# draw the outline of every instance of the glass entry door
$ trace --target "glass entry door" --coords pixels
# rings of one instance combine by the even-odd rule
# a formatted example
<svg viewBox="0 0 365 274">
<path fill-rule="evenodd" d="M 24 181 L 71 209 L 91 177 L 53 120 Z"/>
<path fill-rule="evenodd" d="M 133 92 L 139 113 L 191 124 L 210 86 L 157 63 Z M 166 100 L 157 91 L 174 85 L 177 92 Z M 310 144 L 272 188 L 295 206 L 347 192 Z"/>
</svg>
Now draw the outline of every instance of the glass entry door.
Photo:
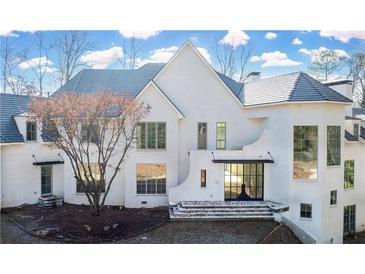
<svg viewBox="0 0 365 274">
<path fill-rule="evenodd" d="M 43 196 L 52 194 L 52 166 L 41 166 L 41 195 Z"/>
<path fill-rule="evenodd" d="M 263 200 L 264 174 L 264 167 L 263 163 L 227 163 L 224 167 L 225 178 L 224 179 L 224 190 L 225 200 Z"/>
</svg>

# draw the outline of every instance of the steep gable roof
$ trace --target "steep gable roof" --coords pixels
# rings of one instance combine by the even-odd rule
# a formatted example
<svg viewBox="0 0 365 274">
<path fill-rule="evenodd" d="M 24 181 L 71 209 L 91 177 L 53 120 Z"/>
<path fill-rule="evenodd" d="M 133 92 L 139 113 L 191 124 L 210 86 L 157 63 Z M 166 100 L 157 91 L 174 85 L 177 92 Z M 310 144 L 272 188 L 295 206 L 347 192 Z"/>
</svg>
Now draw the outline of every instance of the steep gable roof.
<svg viewBox="0 0 365 274">
<path fill-rule="evenodd" d="M 291 73 L 272 77 L 251 82 L 245 83 L 240 96 L 240 98 L 246 106 L 254 105 L 287 102 L 319 101 L 326 101 L 347 103 L 351 103 L 352 101 L 339 93 L 316 80 L 303 72 L 294 72 L 296 73 Z"/>
<path fill-rule="evenodd" d="M 100 91 L 107 91 L 114 92 L 118 94 L 130 97 L 136 96 L 150 80 L 152 80 L 165 64 L 161 63 L 149 63 L 135 70 L 127 69 L 85 69 L 81 71 L 53 94 L 56 96 L 65 92 L 86 93 L 94 93 Z"/>
<path fill-rule="evenodd" d="M 5 94 L 1 93 L 0 96 L 0 143 L 4 143 L 23 142 L 24 140 L 22 135 L 19 131 L 15 121 L 13 117 L 18 114 L 27 111 L 29 103 L 30 103 L 31 97 L 27 96 L 10 94 Z"/>
</svg>

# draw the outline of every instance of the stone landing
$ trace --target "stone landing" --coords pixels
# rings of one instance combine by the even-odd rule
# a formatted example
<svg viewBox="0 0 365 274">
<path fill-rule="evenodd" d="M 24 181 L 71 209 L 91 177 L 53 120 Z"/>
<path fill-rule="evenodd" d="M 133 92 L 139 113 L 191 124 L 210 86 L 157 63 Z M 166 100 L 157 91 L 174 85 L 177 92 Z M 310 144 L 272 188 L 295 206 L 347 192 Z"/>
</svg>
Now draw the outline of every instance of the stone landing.
<svg viewBox="0 0 365 274">
<path fill-rule="evenodd" d="M 278 203 L 267 201 L 190 201 L 181 201 L 175 205 L 171 206 L 169 210 L 171 220 L 232 220 L 249 219 L 274 220 L 274 212 L 279 212 L 288 210 L 287 206 Z"/>
</svg>

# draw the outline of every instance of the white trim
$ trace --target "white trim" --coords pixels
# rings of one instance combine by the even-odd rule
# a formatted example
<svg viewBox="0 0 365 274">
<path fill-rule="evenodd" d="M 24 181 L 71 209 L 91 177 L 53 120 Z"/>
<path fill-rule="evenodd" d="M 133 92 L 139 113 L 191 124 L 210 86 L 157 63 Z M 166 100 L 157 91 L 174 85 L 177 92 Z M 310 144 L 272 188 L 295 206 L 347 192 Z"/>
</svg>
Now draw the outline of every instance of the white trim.
<svg viewBox="0 0 365 274">
<path fill-rule="evenodd" d="M 173 62 L 178 55 L 182 52 L 185 47 L 190 46 L 203 62 L 209 69 L 217 79 L 225 88 L 242 108 L 243 104 L 242 103 L 233 92 L 227 85 L 219 76 L 212 66 L 207 61 L 202 55 L 195 47 L 190 40 L 187 40 L 180 48 L 170 59 L 165 65 L 154 78 L 153 80 L 158 79 L 158 77 L 167 69 L 165 68 L 169 66 L 169 64 Z"/>
<path fill-rule="evenodd" d="M 134 100 L 138 100 L 142 95 L 148 87 L 153 86 L 165 100 L 175 111 L 176 112 L 179 119 L 182 119 L 186 117 L 184 115 L 172 102 L 154 82 L 155 81 L 151 80 L 146 85 L 137 95 L 134 99 Z"/>
</svg>

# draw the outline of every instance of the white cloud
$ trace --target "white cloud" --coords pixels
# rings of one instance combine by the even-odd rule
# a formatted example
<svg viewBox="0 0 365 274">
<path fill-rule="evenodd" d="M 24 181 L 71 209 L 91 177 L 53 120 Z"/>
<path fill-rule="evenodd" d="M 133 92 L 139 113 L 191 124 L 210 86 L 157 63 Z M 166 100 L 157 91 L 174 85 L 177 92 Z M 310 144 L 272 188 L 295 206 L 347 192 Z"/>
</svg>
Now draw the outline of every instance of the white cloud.
<svg viewBox="0 0 365 274">
<path fill-rule="evenodd" d="M 161 32 L 159 31 L 119 31 L 120 34 L 126 38 L 132 38 L 141 39 L 145 40 L 151 37 L 158 35 Z"/>
<path fill-rule="evenodd" d="M 170 59 L 176 52 L 179 48 L 176 46 L 170 46 L 172 47 L 156 49 L 150 52 L 151 55 L 146 59 L 137 58 L 136 61 L 136 67 L 140 67 L 148 63 L 165 63 L 169 61 Z M 197 49 L 208 62 L 211 63 L 211 58 L 207 48 L 197 47 Z"/>
<path fill-rule="evenodd" d="M 267 34 L 266 32 L 265 38 L 269 40 L 273 40 L 273 39 L 277 38 L 277 34 L 272 32 L 268 32 Z"/>
<path fill-rule="evenodd" d="M 266 52 L 264 53 L 260 56 L 253 56 L 250 58 L 250 62 L 257 62 L 261 61 L 265 62 L 260 66 L 263 67 L 287 67 L 296 66 L 301 64 L 301 62 L 294 61 L 288 58 L 287 54 L 279 51 L 276 51 L 272 52 Z"/>
<path fill-rule="evenodd" d="M 15 31 L 4 30 L 0 30 L 0 36 L 7 37 L 17 37 L 20 35 L 14 32 Z"/>
<path fill-rule="evenodd" d="M 318 61 L 318 58 L 321 52 L 328 50 L 326 47 L 319 47 L 321 48 L 309 50 L 304 48 L 300 48 L 299 52 L 309 56 L 311 57 L 311 61 L 314 62 Z M 337 53 L 338 57 L 342 58 L 346 58 L 349 57 L 349 56 L 346 51 L 338 49 L 333 50 Z"/>
<path fill-rule="evenodd" d="M 302 45 L 303 43 L 299 38 L 295 38 L 292 42 L 293 45 Z"/>
<path fill-rule="evenodd" d="M 39 66 L 41 66 L 41 68 L 42 72 L 51 73 L 55 72 L 57 70 L 53 67 L 53 62 L 50 60 L 45 56 L 41 57 L 36 57 L 19 63 L 18 67 L 23 70 L 26 70 L 31 68 L 35 68 Z"/>
<path fill-rule="evenodd" d="M 335 39 L 344 43 L 348 43 L 351 39 L 354 39 L 365 40 L 365 31 L 322 31 L 324 30 L 320 31 L 320 36 L 325 37 L 332 37 Z"/>
<path fill-rule="evenodd" d="M 244 31 L 235 31 L 231 30 L 227 32 L 227 33 L 220 42 L 222 44 L 228 44 L 232 46 L 234 48 L 238 47 L 240 45 L 246 45 L 248 42 L 250 38 Z"/>
<path fill-rule="evenodd" d="M 113 47 L 111 48 L 106 50 L 94 51 L 90 51 L 80 57 L 80 61 L 87 64 L 88 65 L 95 69 L 103 69 L 120 58 L 123 57 L 123 49 L 120 47 Z"/>
</svg>

